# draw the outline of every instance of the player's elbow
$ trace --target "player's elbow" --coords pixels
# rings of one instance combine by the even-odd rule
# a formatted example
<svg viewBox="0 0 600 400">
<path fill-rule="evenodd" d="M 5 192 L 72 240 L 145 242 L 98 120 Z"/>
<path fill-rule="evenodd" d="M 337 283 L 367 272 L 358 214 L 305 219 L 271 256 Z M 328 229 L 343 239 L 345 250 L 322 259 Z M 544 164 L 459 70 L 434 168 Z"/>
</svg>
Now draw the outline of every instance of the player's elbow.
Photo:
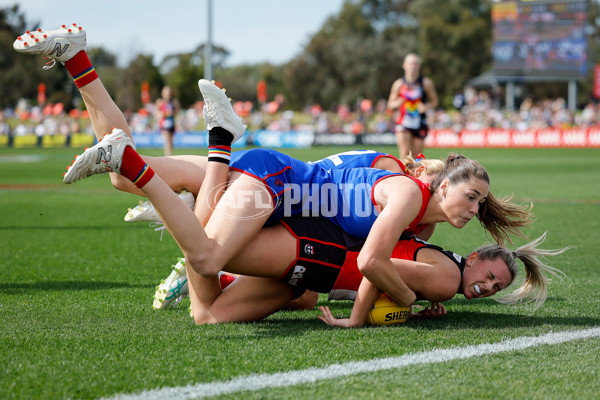
<svg viewBox="0 0 600 400">
<path fill-rule="evenodd" d="M 366 254 L 360 253 L 357 258 L 357 266 L 362 275 L 368 278 L 370 276 L 375 273 L 379 270 L 380 264 L 376 257 Z"/>
</svg>

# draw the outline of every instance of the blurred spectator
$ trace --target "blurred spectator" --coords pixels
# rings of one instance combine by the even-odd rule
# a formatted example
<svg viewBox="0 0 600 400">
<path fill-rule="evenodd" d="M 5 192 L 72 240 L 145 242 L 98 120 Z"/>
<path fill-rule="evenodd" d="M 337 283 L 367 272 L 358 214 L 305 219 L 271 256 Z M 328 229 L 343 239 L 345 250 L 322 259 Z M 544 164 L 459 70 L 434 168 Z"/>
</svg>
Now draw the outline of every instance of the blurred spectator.
<svg viewBox="0 0 600 400">
<path fill-rule="evenodd" d="M 481 130 L 493 128 L 516 130 L 581 127 L 600 127 L 600 111 L 596 102 L 591 102 L 576 114 L 567 109 L 566 102 L 563 98 L 539 101 L 525 99 L 516 111 L 501 109 L 488 93 L 466 90 L 465 95 L 465 105 L 461 108 L 438 109 L 427 115 L 428 123 L 432 130 L 450 129 L 458 133 L 464 130 Z M 250 131 L 268 128 L 277 131 L 303 130 L 323 134 L 346 133 L 350 134 L 393 133 L 393 117 L 386 108 L 386 99 L 371 102 L 357 101 L 352 107 L 347 104 L 341 104 L 328 110 L 312 103 L 300 112 L 285 109 L 281 96 L 275 103 L 277 110 L 269 109 L 266 102 L 262 109 L 254 109 L 245 103 L 240 105 L 246 110 L 244 120 Z M 42 135 L 70 135 L 74 133 L 94 134 L 86 111 L 71 110 L 67 113 L 61 105 L 46 104 L 43 108 L 38 106 L 30 106 L 23 100 L 13 109 L 0 110 L 0 135 L 24 136 L 29 134 Z M 154 116 L 155 103 L 148 103 L 140 111 L 128 113 L 128 122 L 135 134 L 150 134 L 158 131 L 157 122 Z M 179 128 L 186 131 L 202 131 L 206 129 L 202 115 L 203 102 L 198 102 L 189 108 L 181 111 L 175 116 Z"/>
<path fill-rule="evenodd" d="M 159 119 L 159 129 L 164 141 L 164 152 L 165 156 L 171 156 L 173 148 L 173 139 L 176 129 L 176 122 L 175 117 L 179 111 L 179 104 L 170 86 L 164 86 L 161 92 L 161 97 L 157 99 L 155 112 Z"/>
<path fill-rule="evenodd" d="M 1 111 L 0 112 L 0 135 L 10 135 L 10 127 L 8 123 L 6 121 L 5 112 Z"/>
<path fill-rule="evenodd" d="M 416 54 L 411 53 L 405 56 L 403 64 L 404 76 L 393 82 L 388 99 L 388 109 L 397 111 L 397 115 L 395 131 L 400 159 L 403 159 L 410 154 L 416 155 L 422 152 L 428 129 L 426 112 L 435 110 L 438 106 L 438 97 L 433 82 L 430 78 L 422 76 L 420 72 L 421 60 Z"/>
</svg>

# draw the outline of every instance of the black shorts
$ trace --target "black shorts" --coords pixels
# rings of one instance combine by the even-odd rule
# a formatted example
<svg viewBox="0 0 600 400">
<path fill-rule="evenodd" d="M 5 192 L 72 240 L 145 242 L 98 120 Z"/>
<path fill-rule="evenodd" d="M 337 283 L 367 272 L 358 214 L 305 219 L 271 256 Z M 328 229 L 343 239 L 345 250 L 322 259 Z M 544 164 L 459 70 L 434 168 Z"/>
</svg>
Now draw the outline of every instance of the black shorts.
<svg viewBox="0 0 600 400">
<path fill-rule="evenodd" d="M 349 247 L 354 247 L 355 239 L 345 233 L 341 228 L 324 218 L 295 216 L 283 219 L 280 221 L 297 240 L 296 258 L 279 280 L 290 286 L 296 299 L 307 290 L 323 293 L 329 293 L 333 287 L 341 269 L 344 264 Z"/>
<path fill-rule="evenodd" d="M 422 121 L 419 128 L 418 129 L 410 128 L 405 127 L 401 125 L 397 125 L 396 129 L 396 133 L 400 133 L 402 131 L 410 133 L 412 137 L 423 139 L 427 137 L 429 129 L 426 121 L 425 116 L 422 116 Z"/>
<path fill-rule="evenodd" d="M 403 127 L 402 128 L 403 131 L 410 133 L 412 137 L 423 139 L 427 138 L 428 132 L 428 127 L 426 126 L 424 127 L 419 128 L 421 129 L 411 129 Z"/>
</svg>

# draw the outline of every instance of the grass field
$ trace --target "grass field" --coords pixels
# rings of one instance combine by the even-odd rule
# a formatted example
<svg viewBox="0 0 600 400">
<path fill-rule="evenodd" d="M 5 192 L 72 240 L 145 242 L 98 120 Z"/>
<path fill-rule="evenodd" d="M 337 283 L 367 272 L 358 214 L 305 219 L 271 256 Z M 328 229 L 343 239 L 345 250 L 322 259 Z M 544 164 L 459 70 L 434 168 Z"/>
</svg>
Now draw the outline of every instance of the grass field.
<svg viewBox="0 0 600 400">
<path fill-rule="evenodd" d="M 255 375 L 307 370 L 352 362 L 375 360 L 443 349 L 462 350 L 465 346 L 496 343 L 509 339 L 600 327 L 600 149 L 467 149 L 461 153 L 481 161 L 492 177 L 491 189 L 496 195 L 513 193 L 519 202 L 533 201 L 537 222 L 526 232 L 531 239 L 548 230 L 545 249 L 572 245 L 576 248 L 550 261 L 570 278 L 552 282 L 547 303 L 533 314 L 530 306 L 506 306 L 489 299 L 466 301 L 461 295 L 447 303 L 448 316 L 435 320 L 410 320 L 401 326 L 346 329 L 330 328 L 317 319 L 318 311 L 280 312 L 261 322 L 197 327 L 189 317 L 187 298 L 175 309 L 158 312 L 151 307 L 155 285 L 166 276 L 179 253 L 176 244 L 168 234 L 159 242 L 160 235 L 145 224 L 127 224 L 122 221 L 127 208 L 137 204 L 138 197 L 113 190 L 107 176 L 94 177 L 68 186 L 61 184 L 62 173 L 76 150 L 0 149 L 0 378 L 0 399 L 91 399 L 129 394 L 134 398 L 152 398 L 147 390 L 224 381 L 247 377 L 260 381 Z M 478 399 L 597 399 L 600 392 L 600 337 L 595 337 L 446 361 L 434 358 L 433 362 L 287 385 L 219 395 L 220 399 L 304 398 L 351 399 L 377 398 Z M 464 254 L 488 240 L 476 221 L 460 231 L 441 225 L 430 241 Z M 286 152 L 304 160 L 317 159 L 349 148 L 327 147 Z M 196 398 L 211 392 L 192 385 L 188 392 L 180 390 L 160 398 Z M 345 302 L 330 303 L 335 315 L 349 315 L 352 304 Z M 426 152 L 430 158 L 444 156 L 449 149 L 431 149 Z M 145 154 L 159 155 L 159 150 L 141 150 Z"/>
</svg>

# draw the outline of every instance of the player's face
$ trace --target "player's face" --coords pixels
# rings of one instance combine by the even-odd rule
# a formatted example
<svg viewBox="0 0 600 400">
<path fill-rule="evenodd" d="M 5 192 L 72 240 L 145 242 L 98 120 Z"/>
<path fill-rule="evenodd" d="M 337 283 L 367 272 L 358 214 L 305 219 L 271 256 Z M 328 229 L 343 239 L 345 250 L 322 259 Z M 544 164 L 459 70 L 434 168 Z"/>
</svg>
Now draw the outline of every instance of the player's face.
<svg viewBox="0 0 600 400">
<path fill-rule="evenodd" d="M 403 64 L 403 68 L 407 74 L 415 74 L 419 72 L 420 67 L 420 63 L 419 59 L 415 56 L 407 56 Z"/>
<path fill-rule="evenodd" d="M 479 259 L 477 253 L 473 253 L 467 259 L 466 265 L 463 272 L 462 283 L 463 295 L 468 299 L 488 297 L 507 287 L 511 282 L 512 278 L 509 270 L 504 261 L 499 257 L 494 260 L 483 260 Z"/>
<path fill-rule="evenodd" d="M 448 222 L 453 226 L 460 229 L 466 225 L 478 212 L 480 204 L 485 201 L 489 190 L 489 184 L 481 179 L 471 177 L 471 181 L 451 184 L 446 180 L 441 184 L 440 189 L 442 196 L 441 206 L 446 215 Z"/>
</svg>

